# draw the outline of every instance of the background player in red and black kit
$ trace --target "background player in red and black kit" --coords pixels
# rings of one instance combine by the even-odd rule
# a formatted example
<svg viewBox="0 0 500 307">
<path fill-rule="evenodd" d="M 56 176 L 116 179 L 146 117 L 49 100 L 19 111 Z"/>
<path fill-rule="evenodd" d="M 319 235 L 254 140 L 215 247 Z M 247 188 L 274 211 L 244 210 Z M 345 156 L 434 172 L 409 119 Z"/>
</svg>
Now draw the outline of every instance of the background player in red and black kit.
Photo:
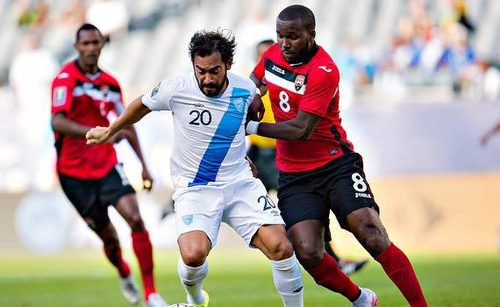
<svg viewBox="0 0 500 307">
<path fill-rule="evenodd" d="M 111 113 L 120 113 L 123 107 L 120 87 L 116 79 L 98 68 L 98 60 L 103 44 L 103 38 L 99 30 L 91 24 L 84 24 L 77 30 L 75 46 L 78 52 L 78 59 L 65 65 L 54 80 L 52 86 L 52 126 L 54 130 L 57 155 L 57 169 L 62 189 L 68 198 L 88 225 L 103 241 L 105 254 L 118 271 L 124 296 L 132 303 L 137 303 L 140 299 L 138 290 L 132 278 L 129 266 L 123 259 L 117 233 L 108 216 L 107 207 L 112 204 L 128 223 L 132 231 L 132 245 L 140 266 L 144 288 L 144 298 L 149 306 L 167 306 L 155 290 L 153 271 L 153 257 L 152 246 L 139 211 L 134 189 L 129 183 L 117 159 L 113 144 L 109 143 L 96 146 L 87 146 L 85 136 L 91 127 L 110 125 L 107 116 Z M 116 142 L 123 138 L 127 139 L 142 164 L 143 169 L 142 176 L 146 188 L 151 189 L 152 180 L 143 158 L 136 131 L 132 128 L 121 133 L 112 141 Z"/>
<path fill-rule="evenodd" d="M 318 284 L 341 293 L 353 302 L 353 306 L 375 306 L 377 298 L 373 292 L 358 288 L 348 277 L 339 270 L 334 260 L 323 251 L 323 237 L 329 223 L 329 210 L 333 211 L 342 227 L 352 233 L 369 253 L 380 263 L 387 274 L 401 291 L 411 306 L 428 306 L 411 264 L 406 255 L 391 242 L 378 215 L 379 209 L 364 175 L 362 159 L 347 139 L 339 115 L 338 69 L 329 55 L 315 43 L 315 20 L 313 12 L 302 5 L 293 5 L 284 9 L 278 16 L 276 26 L 278 43 L 269 48 L 255 68 L 251 77 L 262 91 L 268 88 L 276 124 L 250 121 L 247 126 L 247 132 L 277 139 L 277 162 L 280 172 L 278 196 L 280 209 L 300 262 Z M 262 107 L 258 104 L 252 107 L 254 112 L 262 112 Z"/>
</svg>

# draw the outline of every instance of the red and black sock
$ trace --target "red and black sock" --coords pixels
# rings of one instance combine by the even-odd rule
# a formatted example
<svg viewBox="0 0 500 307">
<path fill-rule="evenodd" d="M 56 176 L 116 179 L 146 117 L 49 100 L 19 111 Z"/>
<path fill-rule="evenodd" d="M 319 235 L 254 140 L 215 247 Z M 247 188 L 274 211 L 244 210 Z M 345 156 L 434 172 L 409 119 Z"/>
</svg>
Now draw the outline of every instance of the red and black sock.
<svg viewBox="0 0 500 307">
<path fill-rule="evenodd" d="M 359 287 L 348 277 L 340 270 L 335 260 L 331 256 L 324 252 L 323 258 L 318 265 L 314 268 L 307 271 L 314 279 L 316 283 L 335 292 L 341 293 L 343 295 L 351 301 L 353 301 L 359 297 L 360 291 Z"/>
<path fill-rule="evenodd" d="M 140 232 L 132 232 L 132 243 L 135 254 L 139 263 L 144 289 L 144 297 L 146 301 L 150 293 L 156 292 L 154 281 L 153 270 L 153 255 L 152 246 L 150 241 L 148 231 L 144 231 Z"/>
<path fill-rule="evenodd" d="M 391 243 L 379 256 L 375 258 L 382 266 L 384 270 L 389 277 L 399 289 L 412 307 L 426 307 L 427 304 L 416 275 L 410 262 L 406 255 L 397 247 Z"/>
</svg>

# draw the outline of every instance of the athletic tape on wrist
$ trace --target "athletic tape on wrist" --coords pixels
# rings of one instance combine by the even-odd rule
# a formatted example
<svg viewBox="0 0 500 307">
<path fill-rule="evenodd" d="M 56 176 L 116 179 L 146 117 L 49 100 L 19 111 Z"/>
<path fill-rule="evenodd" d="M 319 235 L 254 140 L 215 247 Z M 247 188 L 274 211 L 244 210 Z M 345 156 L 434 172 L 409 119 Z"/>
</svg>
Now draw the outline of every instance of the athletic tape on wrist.
<svg viewBox="0 0 500 307">
<path fill-rule="evenodd" d="M 254 121 L 249 121 L 246 127 L 246 130 L 247 134 L 257 134 L 258 128 L 258 127 L 260 124 L 260 122 Z"/>
</svg>

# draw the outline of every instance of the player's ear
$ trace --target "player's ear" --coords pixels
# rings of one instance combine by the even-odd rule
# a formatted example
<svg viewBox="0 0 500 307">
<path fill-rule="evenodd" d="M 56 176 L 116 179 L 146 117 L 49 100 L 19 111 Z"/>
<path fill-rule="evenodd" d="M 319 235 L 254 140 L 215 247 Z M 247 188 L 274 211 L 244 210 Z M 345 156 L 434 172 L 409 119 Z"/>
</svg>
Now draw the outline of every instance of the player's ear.
<svg viewBox="0 0 500 307">
<path fill-rule="evenodd" d="M 313 41 L 314 41 L 316 35 L 316 31 L 315 30 L 311 30 L 310 32 L 310 36 Z"/>
<path fill-rule="evenodd" d="M 233 62 L 233 58 L 231 58 L 227 61 L 226 66 L 226 70 L 230 70 Z"/>
</svg>

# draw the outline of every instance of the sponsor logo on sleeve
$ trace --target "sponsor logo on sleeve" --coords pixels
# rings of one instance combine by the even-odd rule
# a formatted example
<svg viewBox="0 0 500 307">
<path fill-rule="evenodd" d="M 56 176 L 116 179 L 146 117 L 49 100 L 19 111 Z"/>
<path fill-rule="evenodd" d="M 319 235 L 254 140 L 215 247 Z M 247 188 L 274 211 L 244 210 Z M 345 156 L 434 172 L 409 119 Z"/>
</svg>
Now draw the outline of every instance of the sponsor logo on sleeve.
<svg viewBox="0 0 500 307">
<path fill-rule="evenodd" d="M 333 70 L 328 68 L 324 65 L 322 66 L 317 67 L 320 69 L 322 69 L 326 72 L 329 73 Z"/>
<path fill-rule="evenodd" d="M 53 96 L 53 106 L 55 107 L 64 105 L 64 104 L 66 100 L 67 93 L 67 89 L 66 86 L 60 86 L 55 88 L 54 87 Z"/>
<path fill-rule="evenodd" d="M 57 76 L 57 79 L 62 79 L 69 78 L 69 74 L 67 72 L 63 72 Z"/>
</svg>

